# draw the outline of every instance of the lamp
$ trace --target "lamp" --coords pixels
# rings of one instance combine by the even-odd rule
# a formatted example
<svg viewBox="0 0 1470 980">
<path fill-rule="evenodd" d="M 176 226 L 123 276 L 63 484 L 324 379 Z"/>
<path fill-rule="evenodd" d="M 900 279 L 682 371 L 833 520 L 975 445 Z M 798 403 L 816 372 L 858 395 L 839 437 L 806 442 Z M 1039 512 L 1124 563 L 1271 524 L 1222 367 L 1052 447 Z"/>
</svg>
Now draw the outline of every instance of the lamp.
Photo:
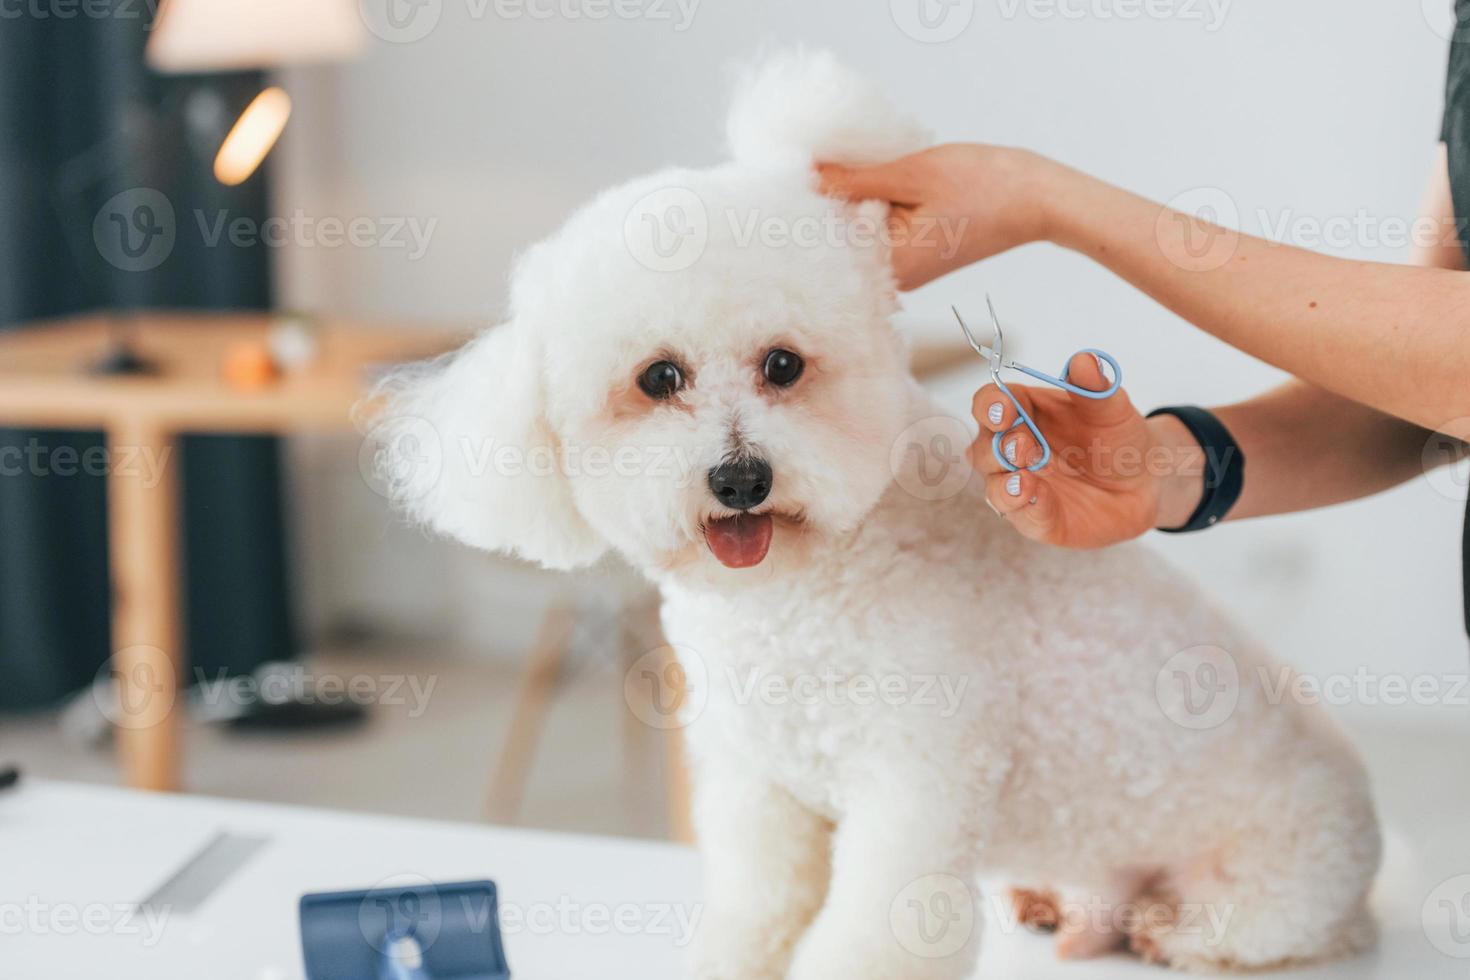
<svg viewBox="0 0 1470 980">
<path fill-rule="evenodd" d="M 264 68 L 284 64 L 341 60 L 358 52 L 366 39 L 354 0 L 165 0 L 156 17 L 146 49 L 146 59 L 153 68 L 163 73 L 190 73 Z"/>
<path fill-rule="evenodd" d="M 354 0 L 164 0 L 152 23 L 144 58 L 153 69 L 166 74 L 203 74 L 337 60 L 352 56 L 364 46 L 366 35 Z M 281 87 L 265 87 L 244 105 L 234 104 L 208 79 L 187 82 L 180 92 L 181 106 L 173 100 L 151 115 L 157 118 L 172 117 L 174 108 L 181 108 L 185 134 L 200 156 L 213 156 L 213 175 L 222 185 L 235 186 L 250 178 L 273 147 L 289 119 L 292 101 Z M 136 352 L 126 324 L 113 321 L 106 353 L 92 367 L 93 373 L 109 375 L 151 374 L 157 367 Z M 91 170 L 91 153 L 79 161 L 83 170 Z"/>
<path fill-rule="evenodd" d="M 218 181 L 227 186 L 239 185 L 252 174 L 275 143 L 289 118 L 291 107 L 290 99 L 283 89 L 272 86 L 263 90 L 244 109 L 221 143 L 214 159 L 213 172 Z"/>
<path fill-rule="evenodd" d="M 144 54 L 149 65 L 162 73 L 195 73 L 243 70 L 344 59 L 362 48 L 366 35 L 353 0 L 165 0 L 156 17 Z M 247 180 L 271 150 L 290 116 L 291 102 L 284 90 L 272 86 L 263 90 L 241 111 L 225 133 L 224 107 L 202 94 L 196 104 L 186 108 L 186 116 L 197 129 L 220 131 L 214 159 L 214 174 L 221 183 L 232 186 Z"/>
</svg>

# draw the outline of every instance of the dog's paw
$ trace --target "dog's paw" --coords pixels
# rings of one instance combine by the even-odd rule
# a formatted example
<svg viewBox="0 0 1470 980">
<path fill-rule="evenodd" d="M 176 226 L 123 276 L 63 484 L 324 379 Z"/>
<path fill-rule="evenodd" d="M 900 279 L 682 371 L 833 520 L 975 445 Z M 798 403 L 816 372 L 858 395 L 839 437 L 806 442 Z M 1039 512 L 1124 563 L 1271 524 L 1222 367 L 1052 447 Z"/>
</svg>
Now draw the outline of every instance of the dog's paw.
<svg viewBox="0 0 1470 980">
<path fill-rule="evenodd" d="M 1103 957 L 1123 948 L 1127 940 L 1125 934 L 1113 930 L 1088 929 L 1080 931 L 1067 933 L 1058 937 L 1056 948 L 1057 958 L 1063 960 L 1083 960 Z"/>
<path fill-rule="evenodd" d="M 1229 950 L 1216 947 L 1210 937 L 1192 929 L 1182 929 L 1177 926 L 1173 915 L 1155 913 L 1143 921 L 1131 924 L 1128 931 L 1128 950 L 1146 963 L 1192 973 L 1212 973 L 1244 971 L 1249 968 L 1233 959 Z M 1290 965 L 1284 961 L 1276 966 Z"/>
<path fill-rule="evenodd" d="M 1006 894 L 1016 922 L 1032 931 L 1048 933 L 1054 932 L 1059 927 L 1061 914 L 1059 897 L 1054 891 L 1039 889 L 1010 888 Z"/>
<path fill-rule="evenodd" d="M 1088 920 L 1086 916 L 1068 912 L 1062 896 L 1056 890 L 1036 888 L 1009 888 L 1006 895 L 1014 921 L 1032 932 L 1056 935 L 1056 955 L 1063 960 L 1079 960 L 1097 958 L 1113 952 L 1125 944 L 1127 937 L 1119 931 Z"/>
</svg>

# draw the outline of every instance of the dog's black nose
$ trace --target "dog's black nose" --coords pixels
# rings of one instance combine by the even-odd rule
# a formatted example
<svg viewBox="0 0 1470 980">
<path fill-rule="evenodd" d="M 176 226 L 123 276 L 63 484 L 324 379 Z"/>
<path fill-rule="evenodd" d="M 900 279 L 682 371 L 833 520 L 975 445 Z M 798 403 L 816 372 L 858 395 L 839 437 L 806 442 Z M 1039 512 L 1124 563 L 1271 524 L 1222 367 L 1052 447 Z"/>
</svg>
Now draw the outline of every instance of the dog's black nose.
<svg viewBox="0 0 1470 980">
<path fill-rule="evenodd" d="M 722 504 L 733 509 L 747 510 L 760 504 L 769 496 L 773 479 L 771 468 L 765 461 L 758 458 L 744 458 L 725 462 L 709 471 L 708 481 L 711 491 Z"/>
</svg>

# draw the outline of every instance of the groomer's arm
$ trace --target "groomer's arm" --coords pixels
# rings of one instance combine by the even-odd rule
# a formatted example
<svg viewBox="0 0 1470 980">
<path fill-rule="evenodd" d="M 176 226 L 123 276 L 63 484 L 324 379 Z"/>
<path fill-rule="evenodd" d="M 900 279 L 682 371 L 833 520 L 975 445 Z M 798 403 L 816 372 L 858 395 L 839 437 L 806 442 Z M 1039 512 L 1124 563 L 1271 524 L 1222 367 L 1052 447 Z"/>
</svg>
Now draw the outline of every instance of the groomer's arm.
<svg viewBox="0 0 1470 980">
<path fill-rule="evenodd" d="M 1213 410 L 1240 443 L 1249 461 L 1250 478 L 1227 520 L 1298 511 L 1364 497 L 1402 483 L 1423 473 L 1426 463 L 1423 453 L 1430 430 L 1303 381 L 1293 381 L 1248 401 Z M 1442 143 L 1431 171 L 1421 209 L 1421 226 L 1444 230 L 1455 228 L 1445 148 Z M 1411 258 L 1415 267 L 1456 271 L 1465 270 L 1464 252 L 1453 233 L 1438 234 L 1417 245 Z M 1159 439 L 1193 441 L 1180 422 L 1169 415 L 1148 420 L 1160 432 Z M 1176 492 L 1165 498 L 1175 502 L 1174 512 L 1163 515 L 1158 526 L 1179 526 L 1193 510 L 1178 513 L 1188 493 Z M 1191 474 L 1174 478 L 1197 488 L 1199 477 Z"/>
<path fill-rule="evenodd" d="M 1188 430 L 1171 415 L 1144 420 L 1123 394 L 1097 403 L 1046 389 L 1024 388 L 1021 394 L 1059 452 L 1057 462 L 1040 473 L 1011 476 L 989 457 L 989 433 L 1010 427 L 1015 414 L 991 385 L 975 396 L 975 414 L 985 432 L 972 451 L 972 461 L 986 477 L 989 499 L 1026 536 L 1073 548 L 1106 545 L 1157 527 L 1182 526 L 1201 499 L 1203 457 Z M 1249 477 L 1231 519 L 1300 510 L 1366 496 L 1422 473 L 1426 429 L 1312 383 L 1294 381 L 1251 401 L 1216 409 L 1249 459 Z M 894 202 L 895 265 L 903 285 L 912 287 L 976 259 L 1037 238 L 1050 219 L 1036 220 L 1037 208 L 1015 203 L 1045 192 L 1049 182 L 1038 176 L 1052 165 L 1022 152 L 986 147 L 942 147 L 884 168 L 824 168 L 826 189 L 849 197 L 881 197 Z M 1442 228 L 1454 228 L 1447 173 L 1442 152 L 1431 178 L 1423 212 Z M 1451 233 L 1418 250 L 1414 261 L 1423 268 L 1462 269 L 1461 252 Z M 959 202 L 971 195 L 956 175 L 979 163 L 988 207 L 968 211 Z M 1071 365 L 1073 379 L 1090 388 L 1103 386 L 1095 367 L 1081 357 Z M 1023 432 L 1013 448 L 1024 464 L 1037 451 Z M 1119 466 L 1120 459 L 1157 458 L 1161 449 L 1166 464 Z M 953 233 L 959 225 L 982 229 L 963 237 Z M 1249 280 L 1218 288 L 1254 289 Z M 1156 239 L 1153 253 L 1172 267 Z M 933 247 L 932 241 L 956 242 L 956 248 Z M 1327 353 L 1326 365 L 1349 355 Z M 1266 284 L 1281 288 L 1268 268 Z M 1154 270 L 1160 280 L 1172 278 L 1166 270 Z M 1135 258 L 1133 264 L 1148 266 L 1147 256 Z M 1154 215 L 1172 215 L 1148 204 Z"/>
<path fill-rule="evenodd" d="M 1441 428 L 1470 417 L 1470 342 L 1470 278 L 1446 269 L 1384 264 L 1335 258 L 1231 231 L 1172 210 L 1029 152 L 991 146 L 947 145 L 873 168 L 823 167 L 824 184 L 830 192 L 852 198 L 880 198 L 894 203 L 895 265 L 903 288 L 912 288 L 953 269 L 1028 241 L 1049 240 L 1096 260 L 1196 326 L 1314 386 L 1429 428 Z M 1449 252 L 1457 235 L 1451 219 L 1434 233 L 1437 252 Z"/>
</svg>

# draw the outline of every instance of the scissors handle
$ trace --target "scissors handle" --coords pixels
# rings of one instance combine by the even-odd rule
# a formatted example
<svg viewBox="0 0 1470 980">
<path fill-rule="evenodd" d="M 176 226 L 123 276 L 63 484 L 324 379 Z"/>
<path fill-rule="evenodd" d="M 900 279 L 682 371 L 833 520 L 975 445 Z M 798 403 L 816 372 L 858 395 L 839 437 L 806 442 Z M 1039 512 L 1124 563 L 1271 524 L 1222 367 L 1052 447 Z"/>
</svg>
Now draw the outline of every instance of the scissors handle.
<svg viewBox="0 0 1470 980">
<path fill-rule="evenodd" d="M 1010 399 L 1018 414 L 1017 421 L 1010 427 L 993 435 L 992 442 L 992 455 L 1007 472 L 1014 472 L 1022 468 L 1007 460 L 1002 447 L 1002 439 L 1023 426 L 1028 429 L 1036 440 L 1043 453 L 1039 461 L 1025 468 L 1034 473 L 1048 464 L 1052 454 L 1049 444 L 1019 400 L 1006 384 L 998 378 L 994 378 L 994 383 Z"/>
<path fill-rule="evenodd" d="M 993 434 L 992 451 L 994 457 L 1007 472 L 1015 472 L 1022 468 L 1006 458 L 1002 446 L 1004 437 L 1024 426 L 1035 438 L 1042 452 L 1041 458 L 1035 463 L 1024 468 L 1031 472 L 1038 471 L 1048 464 L 1052 456 L 1050 445 L 1011 389 L 997 376 L 993 375 L 994 384 L 1009 398 L 1018 413 L 1017 421 L 1007 429 Z M 1112 356 L 1098 349 L 1087 348 L 1073 354 L 1090 353 L 1111 367 L 1111 384 L 1103 390 L 1086 389 L 1067 381 L 1068 372 L 1065 368 L 1062 376 L 1057 378 L 1018 363 L 1011 363 L 1011 367 L 1033 378 L 1063 389 L 1073 394 L 1096 400 L 1108 398 L 1119 390 L 1121 383 L 1121 368 Z"/>
<path fill-rule="evenodd" d="M 1107 398 L 1116 393 L 1121 385 L 1121 370 L 1119 364 L 1112 356 L 1101 350 L 1093 348 L 1086 348 L 1076 352 L 1068 360 L 1068 366 L 1060 378 L 1051 376 L 1027 366 L 1017 363 L 1010 365 L 1015 369 L 1033 378 L 1050 384 L 1082 397 L 1099 400 Z M 1112 378 L 1108 387 L 1102 390 L 1092 390 L 1080 387 L 1068 381 L 1068 373 L 1071 359 L 1083 353 L 1094 355 L 1111 369 Z M 1105 371 L 1103 379 L 1108 380 Z"/>
</svg>

